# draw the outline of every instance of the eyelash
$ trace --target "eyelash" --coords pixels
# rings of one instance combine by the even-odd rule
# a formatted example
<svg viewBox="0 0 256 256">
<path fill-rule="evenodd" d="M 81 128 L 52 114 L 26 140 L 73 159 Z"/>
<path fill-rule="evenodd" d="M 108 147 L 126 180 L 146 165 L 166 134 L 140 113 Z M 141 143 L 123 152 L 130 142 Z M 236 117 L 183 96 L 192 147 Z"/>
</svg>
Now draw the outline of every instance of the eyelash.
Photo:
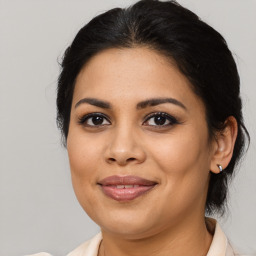
<svg viewBox="0 0 256 256">
<path fill-rule="evenodd" d="M 170 122 L 168 124 L 158 125 L 147 125 L 149 126 L 153 126 L 158 129 L 165 128 L 169 126 L 172 126 L 179 123 L 177 119 L 174 117 L 164 112 L 155 112 L 148 115 L 143 123 L 144 124 L 150 120 L 151 118 L 162 117 L 166 118 L 165 123 L 166 121 Z M 80 118 L 79 117 L 78 123 L 81 125 L 88 127 L 95 128 L 99 128 L 109 124 L 90 125 L 86 124 L 90 118 L 96 117 L 100 117 L 106 120 L 110 123 L 109 118 L 105 115 L 101 113 L 92 113 L 85 115 Z"/>
<path fill-rule="evenodd" d="M 150 114 L 149 114 L 146 119 L 143 123 L 143 124 L 151 119 L 151 118 L 162 117 L 167 118 L 165 119 L 169 121 L 169 123 L 168 124 L 158 125 L 151 125 L 149 126 L 154 126 L 156 128 L 161 128 L 171 126 L 179 123 L 178 120 L 174 117 L 164 112 L 155 112 Z"/>
<path fill-rule="evenodd" d="M 97 127 L 104 126 L 104 124 L 102 125 L 103 124 L 99 125 L 90 125 L 86 124 L 86 120 L 87 121 L 91 118 L 96 117 L 100 117 L 105 119 L 110 123 L 109 119 L 104 115 L 101 113 L 91 113 L 86 115 L 85 115 L 80 118 L 79 118 L 78 122 L 79 124 L 91 127 Z"/>
</svg>

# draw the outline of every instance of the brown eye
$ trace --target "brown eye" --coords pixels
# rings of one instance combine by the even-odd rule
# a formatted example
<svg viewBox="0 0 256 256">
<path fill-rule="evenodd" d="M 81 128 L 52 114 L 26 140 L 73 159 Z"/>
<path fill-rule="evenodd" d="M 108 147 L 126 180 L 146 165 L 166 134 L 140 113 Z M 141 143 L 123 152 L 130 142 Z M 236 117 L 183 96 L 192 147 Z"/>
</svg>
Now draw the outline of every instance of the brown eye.
<svg viewBox="0 0 256 256">
<path fill-rule="evenodd" d="M 95 116 L 93 117 L 92 117 L 87 120 L 87 124 L 92 125 L 102 125 L 104 122 L 104 118 L 100 116 Z"/>
<path fill-rule="evenodd" d="M 144 123 L 145 124 L 151 126 L 165 126 L 172 125 L 177 123 L 177 120 L 173 117 L 168 114 L 164 113 L 153 113 L 155 114 L 151 114 Z"/>
<path fill-rule="evenodd" d="M 95 127 L 99 126 L 108 125 L 110 124 L 109 120 L 102 114 L 98 113 L 92 113 L 94 114 L 90 114 L 86 115 L 80 119 L 79 118 L 79 123 L 84 125 L 87 126 Z"/>
<path fill-rule="evenodd" d="M 169 122 L 166 117 L 161 116 L 157 116 L 155 117 L 154 118 L 154 123 L 157 125 L 165 125 L 169 123 Z"/>
</svg>

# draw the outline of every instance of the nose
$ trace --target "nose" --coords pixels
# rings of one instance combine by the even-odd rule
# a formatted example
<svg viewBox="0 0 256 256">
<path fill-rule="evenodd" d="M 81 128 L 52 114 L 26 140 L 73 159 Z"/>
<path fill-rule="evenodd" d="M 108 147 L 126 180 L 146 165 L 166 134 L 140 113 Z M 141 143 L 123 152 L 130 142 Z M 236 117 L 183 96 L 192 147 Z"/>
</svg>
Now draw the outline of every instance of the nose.
<svg viewBox="0 0 256 256">
<path fill-rule="evenodd" d="M 124 129 L 120 128 L 112 131 L 112 133 L 109 138 L 108 142 L 109 142 L 107 149 L 105 153 L 105 158 L 108 163 L 113 164 L 115 163 L 121 166 L 124 166 L 128 164 L 138 164 L 144 162 L 146 158 L 146 154 L 142 145 L 140 138 L 135 133 L 130 130 L 132 129 Z"/>
</svg>

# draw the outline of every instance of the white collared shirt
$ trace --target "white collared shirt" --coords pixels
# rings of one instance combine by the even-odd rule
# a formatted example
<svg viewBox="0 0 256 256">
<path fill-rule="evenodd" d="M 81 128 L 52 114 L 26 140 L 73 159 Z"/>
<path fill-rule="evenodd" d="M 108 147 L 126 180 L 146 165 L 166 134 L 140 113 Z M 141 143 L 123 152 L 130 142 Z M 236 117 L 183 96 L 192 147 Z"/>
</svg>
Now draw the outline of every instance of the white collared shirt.
<svg viewBox="0 0 256 256">
<path fill-rule="evenodd" d="M 226 236 L 222 230 L 220 226 L 216 220 L 207 218 L 215 227 L 215 229 L 212 242 L 208 252 L 206 256 L 247 256 L 245 255 L 241 255 L 235 252 L 228 241 L 228 240 Z M 102 235 L 103 234 L 99 233 L 91 239 L 82 244 L 74 250 L 67 255 L 68 256 L 97 256 L 98 254 L 99 246 L 101 242 L 102 238 Z M 51 256 L 50 254 L 46 253 L 37 253 L 39 254 L 29 255 L 26 256 Z"/>
</svg>

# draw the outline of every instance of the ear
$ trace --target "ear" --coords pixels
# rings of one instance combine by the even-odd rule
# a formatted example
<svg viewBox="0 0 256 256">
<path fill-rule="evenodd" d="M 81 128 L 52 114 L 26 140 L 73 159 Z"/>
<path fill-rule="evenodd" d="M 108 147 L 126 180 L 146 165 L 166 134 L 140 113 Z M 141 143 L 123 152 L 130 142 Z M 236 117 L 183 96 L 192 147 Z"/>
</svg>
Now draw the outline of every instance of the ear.
<svg viewBox="0 0 256 256">
<path fill-rule="evenodd" d="M 237 123 L 236 119 L 232 116 L 231 116 L 226 119 L 224 126 L 225 128 L 221 131 L 216 133 L 213 148 L 213 157 L 212 155 L 210 170 L 214 173 L 219 173 L 220 171 L 219 164 L 222 168 L 224 170 L 228 165 L 232 157 L 235 143 L 237 135 Z"/>
</svg>

